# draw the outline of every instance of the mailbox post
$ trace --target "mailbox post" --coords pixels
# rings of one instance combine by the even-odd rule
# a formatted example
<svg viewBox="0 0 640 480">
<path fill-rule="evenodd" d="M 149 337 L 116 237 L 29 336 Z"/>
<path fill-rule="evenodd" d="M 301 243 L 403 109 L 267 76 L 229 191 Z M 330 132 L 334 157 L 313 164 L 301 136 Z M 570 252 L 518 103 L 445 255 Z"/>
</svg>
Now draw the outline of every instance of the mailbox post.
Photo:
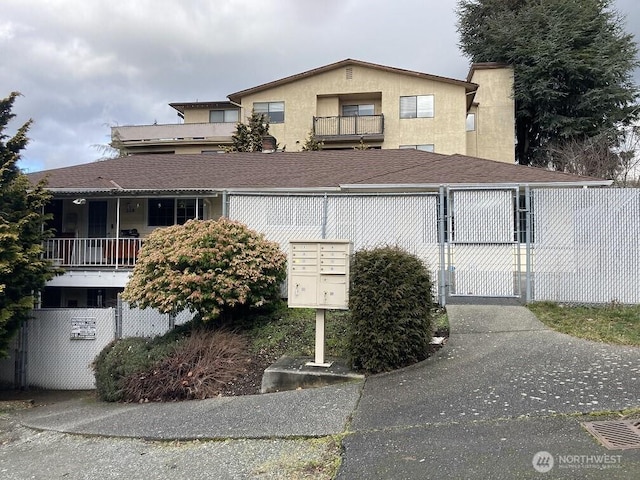
<svg viewBox="0 0 640 480">
<path fill-rule="evenodd" d="M 288 304 L 290 308 L 316 308 L 316 318 L 315 360 L 308 365 L 328 367 L 332 364 L 324 361 L 324 335 L 325 313 L 326 309 L 348 309 L 349 268 L 351 252 L 351 242 L 346 240 L 309 239 L 311 240 L 290 240 L 288 271 Z"/>
</svg>

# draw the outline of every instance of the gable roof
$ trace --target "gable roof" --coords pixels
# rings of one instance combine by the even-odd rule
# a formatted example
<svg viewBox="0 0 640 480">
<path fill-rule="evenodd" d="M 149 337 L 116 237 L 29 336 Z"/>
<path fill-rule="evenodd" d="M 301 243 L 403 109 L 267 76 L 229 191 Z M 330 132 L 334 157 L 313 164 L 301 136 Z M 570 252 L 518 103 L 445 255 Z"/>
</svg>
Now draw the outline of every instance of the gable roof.
<svg viewBox="0 0 640 480">
<path fill-rule="evenodd" d="M 355 190 L 384 191 L 431 190 L 441 185 L 456 186 L 488 186 L 498 184 L 544 186 L 610 186 L 610 181 L 459 155 L 446 155 L 407 149 L 394 150 L 359 150 L 303 152 L 204 154 L 163 154 L 135 155 L 28 174 L 29 179 L 34 183 L 46 178 L 51 191 L 61 193 L 104 193 L 115 194 L 174 193 L 200 191 L 204 192 L 241 190 L 246 191 L 336 191 Z"/>
<path fill-rule="evenodd" d="M 468 93 L 475 92 L 478 88 L 477 84 L 466 81 L 419 72 L 376 64 L 353 59 L 347 59 L 330 64 L 270 82 L 257 86 L 227 95 L 230 100 L 237 103 L 241 103 L 242 97 L 310 77 L 336 69 L 351 66 L 357 66 L 425 79 L 457 85 L 464 87 Z"/>
</svg>

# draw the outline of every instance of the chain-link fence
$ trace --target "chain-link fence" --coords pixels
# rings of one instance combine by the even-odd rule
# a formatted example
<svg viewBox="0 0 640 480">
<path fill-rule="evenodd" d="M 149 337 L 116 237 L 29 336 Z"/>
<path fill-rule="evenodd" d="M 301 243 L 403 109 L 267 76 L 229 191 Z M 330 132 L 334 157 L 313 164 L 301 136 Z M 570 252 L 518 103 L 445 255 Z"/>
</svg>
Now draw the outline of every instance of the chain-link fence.
<svg viewBox="0 0 640 480">
<path fill-rule="evenodd" d="M 437 280 L 440 303 L 444 305 L 448 296 L 474 296 L 519 297 L 525 301 L 544 300 L 572 303 L 640 303 L 640 199 L 639 189 L 599 189 L 506 187 L 491 189 L 442 188 L 435 194 L 382 194 L 269 195 L 229 194 L 228 215 L 265 234 L 268 239 L 278 242 L 286 253 L 290 239 L 332 238 L 352 240 L 355 250 L 383 245 L 397 245 L 421 258 Z"/>
<path fill-rule="evenodd" d="M 152 337 L 166 333 L 175 326 L 190 321 L 193 315 L 186 311 L 174 315 L 162 314 L 155 310 L 131 308 L 127 303 L 119 300 L 117 308 L 95 309 L 62 308 L 56 309 L 38 309 L 33 311 L 33 318 L 25 322 L 13 344 L 10 357 L 0 361 L 0 382 L 18 387 L 32 387 L 36 388 L 74 390 L 95 388 L 95 379 L 91 364 L 102 349 L 115 339 L 135 336 L 140 337 Z"/>
<path fill-rule="evenodd" d="M 629 304 L 640 303 L 640 189 L 536 189 L 532 196 L 532 209 L 534 213 L 533 268 L 533 295 L 536 300 L 546 300 L 558 302 L 594 304 L 616 302 Z"/>
<path fill-rule="evenodd" d="M 545 300 L 569 303 L 640 303 L 640 189 L 503 188 L 495 189 L 441 189 L 433 194 L 387 194 L 266 195 L 228 194 L 228 217 L 245 223 L 277 243 L 287 253 L 290 239 L 334 238 L 351 240 L 356 250 L 384 245 L 396 245 L 420 257 L 432 272 L 437 288 L 433 293 L 443 306 L 450 295 L 522 297 L 524 301 Z M 0 381 L 44 388 L 75 389 L 93 388 L 94 379 L 90 364 L 102 348 L 115 338 L 131 336 L 155 336 L 191 319 L 189 311 L 173 315 L 132 308 L 120 301 L 115 309 L 47 309 L 34 311 L 35 318 L 27 323 L 16 340 L 11 358 L 0 361 Z"/>
</svg>

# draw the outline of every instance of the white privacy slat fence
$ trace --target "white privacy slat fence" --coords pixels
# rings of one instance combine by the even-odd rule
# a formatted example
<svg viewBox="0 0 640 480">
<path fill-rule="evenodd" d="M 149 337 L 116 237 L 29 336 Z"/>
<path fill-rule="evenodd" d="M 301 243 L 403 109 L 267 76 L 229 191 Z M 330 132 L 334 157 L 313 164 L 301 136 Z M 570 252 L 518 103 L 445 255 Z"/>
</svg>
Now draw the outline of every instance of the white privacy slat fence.
<svg viewBox="0 0 640 480">
<path fill-rule="evenodd" d="M 545 300 L 568 303 L 640 303 L 640 189 L 529 188 L 516 186 L 511 188 L 461 189 L 441 188 L 438 194 L 352 194 L 298 195 L 229 193 L 228 216 L 260 231 L 287 251 L 289 239 L 326 238 L 351 240 L 356 250 L 384 245 L 396 245 L 420 257 L 437 279 L 441 305 L 448 296 L 477 296 L 518 297 L 526 301 Z"/>
</svg>

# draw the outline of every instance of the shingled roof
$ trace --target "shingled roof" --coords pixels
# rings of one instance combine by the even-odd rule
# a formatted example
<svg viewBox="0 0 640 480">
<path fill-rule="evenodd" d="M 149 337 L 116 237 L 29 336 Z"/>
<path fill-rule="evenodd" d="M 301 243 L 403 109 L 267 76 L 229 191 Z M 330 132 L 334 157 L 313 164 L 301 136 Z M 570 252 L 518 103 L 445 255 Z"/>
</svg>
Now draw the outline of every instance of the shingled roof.
<svg viewBox="0 0 640 480">
<path fill-rule="evenodd" d="M 370 190 L 377 191 L 410 190 L 429 190 L 441 185 L 457 186 L 506 184 L 558 186 L 579 185 L 601 186 L 610 185 L 610 181 L 459 155 L 445 155 L 407 149 L 395 150 L 354 150 L 287 153 L 283 152 L 269 153 L 192 154 L 180 155 L 169 154 L 135 155 L 28 174 L 33 183 L 47 177 L 49 188 L 55 192 L 154 192 L 246 190 L 255 191 L 280 190 L 299 191 Z"/>
</svg>

